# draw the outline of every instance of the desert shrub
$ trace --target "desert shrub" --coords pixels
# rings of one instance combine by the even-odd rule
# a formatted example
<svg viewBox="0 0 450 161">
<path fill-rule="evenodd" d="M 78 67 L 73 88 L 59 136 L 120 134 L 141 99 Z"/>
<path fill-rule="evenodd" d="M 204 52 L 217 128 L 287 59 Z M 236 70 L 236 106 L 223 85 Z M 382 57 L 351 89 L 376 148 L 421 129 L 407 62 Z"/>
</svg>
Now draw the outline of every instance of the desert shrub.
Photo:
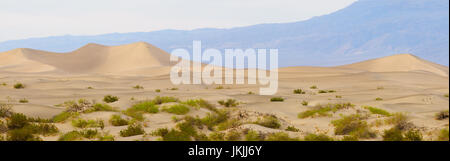
<svg viewBox="0 0 450 161">
<path fill-rule="evenodd" d="M 222 86 L 218 86 L 214 89 L 224 89 L 224 87 Z"/>
<path fill-rule="evenodd" d="M 218 110 L 217 112 L 213 113 L 208 113 L 205 117 L 200 120 L 201 122 L 202 123 L 208 127 L 208 129 L 213 130 L 215 126 L 219 124 L 228 120 L 229 118 L 229 113 L 225 110 Z"/>
<path fill-rule="evenodd" d="M 319 88 L 315 85 L 314 85 L 309 88 L 311 89 L 315 89 Z"/>
<path fill-rule="evenodd" d="M 332 121 L 332 123 L 335 127 L 334 131 L 336 135 L 350 135 L 355 136 L 359 138 L 372 138 L 377 137 L 375 133 L 371 131 L 366 121 L 364 121 L 365 118 L 357 114 L 352 114 L 354 115 L 343 116 L 341 119 Z"/>
<path fill-rule="evenodd" d="M 228 129 L 237 127 L 241 125 L 242 123 L 237 119 L 229 119 L 223 122 L 218 124 L 217 126 L 217 130 L 222 131 L 222 130 L 226 130 Z"/>
<path fill-rule="evenodd" d="M 345 136 L 340 140 L 343 141 L 359 141 L 359 138 L 357 136 L 353 136 L 349 135 L 351 136 Z"/>
<path fill-rule="evenodd" d="M 139 90 L 140 89 L 144 89 L 144 87 L 140 85 L 135 85 L 137 86 L 133 86 L 133 88 Z"/>
<path fill-rule="evenodd" d="M 383 86 L 379 86 L 378 85 L 377 90 L 383 90 L 385 88 Z"/>
<path fill-rule="evenodd" d="M 172 88 L 168 89 L 170 90 L 178 90 L 178 88 L 174 87 Z"/>
<path fill-rule="evenodd" d="M 1 120 L 0 121 L 0 134 L 3 133 L 7 132 L 8 130 L 8 128 L 6 124 Z"/>
<path fill-rule="evenodd" d="M 415 130 L 409 130 L 408 132 L 404 134 L 404 137 L 406 141 L 422 141 L 423 139 L 423 137 L 421 133 L 419 132 L 421 131 Z"/>
<path fill-rule="evenodd" d="M 101 134 L 103 135 L 98 135 L 97 138 L 98 140 L 96 141 L 115 141 L 115 137 L 113 135 L 107 134 Z"/>
<path fill-rule="evenodd" d="M 292 93 L 297 94 L 306 94 L 306 92 L 301 89 L 296 89 L 292 91 L 294 92 Z"/>
<path fill-rule="evenodd" d="M 443 141 L 449 141 L 449 129 L 442 129 L 439 134 L 438 139 L 438 140 Z"/>
<path fill-rule="evenodd" d="M 148 113 L 158 113 L 159 111 L 159 106 L 158 106 L 152 101 L 142 101 L 144 102 L 140 102 L 134 105 L 129 109 L 127 110 L 138 111 L 142 111 Z"/>
<path fill-rule="evenodd" d="M 88 113 L 102 111 L 117 111 L 116 109 L 111 106 L 107 104 L 94 104 L 96 105 L 92 105 L 94 106 L 84 111 L 84 113 Z"/>
<path fill-rule="evenodd" d="M 274 97 L 269 100 L 272 102 L 283 102 L 284 100 L 284 98 L 278 97 Z"/>
<path fill-rule="evenodd" d="M 120 132 L 120 136 L 125 137 L 133 136 L 137 135 L 141 135 L 145 133 L 145 132 L 143 128 L 140 124 L 132 124 L 128 126 L 127 129 L 121 130 Z"/>
<path fill-rule="evenodd" d="M 241 137 L 241 133 L 239 131 L 235 130 L 230 130 L 225 136 L 225 140 L 228 141 L 239 141 Z"/>
<path fill-rule="evenodd" d="M 160 93 L 162 91 L 160 89 L 156 89 L 155 92 Z"/>
<path fill-rule="evenodd" d="M 117 126 L 124 126 L 129 124 L 129 121 L 125 119 L 124 119 L 119 115 L 112 115 L 109 121 L 112 124 L 110 125 Z"/>
<path fill-rule="evenodd" d="M 327 91 L 325 90 L 319 90 L 318 93 L 327 93 Z"/>
<path fill-rule="evenodd" d="M 293 126 L 289 126 L 285 129 L 287 131 L 298 132 L 301 131 Z"/>
<path fill-rule="evenodd" d="M 379 97 L 378 97 L 374 100 L 378 101 L 382 101 L 384 99 Z"/>
<path fill-rule="evenodd" d="M 225 141 L 225 133 L 219 132 L 212 132 L 211 134 L 210 132 L 209 139 L 209 140 L 214 141 Z"/>
<path fill-rule="evenodd" d="M 268 128 L 270 128 L 276 129 L 280 128 L 281 125 L 279 121 L 276 117 L 272 115 L 267 115 L 269 116 L 265 116 L 261 118 L 257 118 L 259 119 L 254 123 Z"/>
<path fill-rule="evenodd" d="M 282 132 L 279 132 L 275 133 L 271 133 L 267 135 L 265 140 L 268 141 L 298 141 L 298 138 L 292 138 L 286 133 Z"/>
<path fill-rule="evenodd" d="M 15 89 L 21 89 L 25 88 L 25 85 L 21 83 L 16 83 L 14 86 Z"/>
<path fill-rule="evenodd" d="M 9 117 L 13 114 L 12 107 L 12 105 L 10 104 L 5 104 L 0 102 L 0 118 Z"/>
<path fill-rule="evenodd" d="M 239 105 L 239 103 L 234 99 L 227 99 L 226 101 L 222 100 L 218 101 L 219 104 L 226 107 L 235 107 Z"/>
<path fill-rule="evenodd" d="M 159 104 L 167 103 L 176 102 L 180 101 L 176 98 L 172 97 L 162 97 L 158 96 L 156 97 L 152 100 L 154 104 L 161 105 Z"/>
<path fill-rule="evenodd" d="M 192 141 L 191 136 L 187 135 L 187 134 L 177 130 L 172 129 L 172 130 L 169 131 L 166 135 L 162 136 L 164 142 L 165 141 Z"/>
<path fill-rule="evenodd" d="M 338 95 L 336 95 L 335 98 L 342 98 L 342 96 Z"/>
<path fill-rule="evenodd" d="M 94 89 L 94 88 L 90 86 L 88 87 L 86 88 L 88 89 Z"/>
<path fill-rule="evenodd" d="M 41 141 L 42 139 L 37 136 L 35 136 L 32 130 L 33 129 L 27 128 L 21 128 L 19 129 L 13 129 L 8 131 L 7 136 L 7 140 L 10 141 Z"/>
<path fill-rule="evenodd" d="M 24 128 L 29 128 L 34 133 L 32 134 L 36 134 L 45 135 L 43 136 L 51 135 L 55 134 L 59 132 L 58 128 L 55 125 L 51 124 L 47 124 L 42 123 L 38 124 L 33 124 L 29 125 L 26 127 Z"/>
<path fill-rule="evenodd" d="M 326 116 L 330 116 L 329 112 L 336 112 L 339 110 L 351 108 L 355 107 L 354 106 L 354 105 L 350 103 L 340 103 L 338 104 L 319 105 L 318 105 L 314 107 L 310 110 L 305 111 L 298 114 L 298 118 L 302 118 L 314 117 L 318 116 L 321 117 Z"/>
<path fill-rule="evenodd" d="M 92 103 L 88 101 L 85 99 L 80 99 L 77 101 L 67 101 L 60 105 L 61 106 L 66 107 L 66 112 L 82 112 L 92 107 Z"/>
<path fill-rule="evenodd" d="M 386 123 L 389 124 L 397 125 L 406 123 L 408 120 L 408 118 L 406 114 L 402 113 L 394 113 L 390 118 L 385 120 Z"/>
<path fill-rule="evenodd" d="M 180 104 L 176 104 L 178 105 L 173 105 L 168 108 L 164 108 L 163 110 L 169 113 L 172 113 L 178 115 L 183 115 L 189 112 L 190 110 L 187 106 Z"/>
<path fill-rule="evenodd" d="M 248 141 L 263 141 L 265 138 L 265 136 L 260 134 L 259 132 L 253 130 L 249 130 L 247 133 L 246 135 L 245 133 L 245 140 Z"/>
<path fill-rule="evenodd" d="M 444 97 L 448 98 L 449 96 L 449 94 L 444 94 Z"/>
<path fill-rule="evenodd" d="M 442 120 L 450 118 L 449 117 L 449 110 L 445 110 L 447 111 L 442 111 L 436 114 L 435 117 L 436 120 Z"/>
<path fill-rule="evenodd" d="M 320 135 L 314 134 L 309 134 L 304 137 L 304 141 L 333 141 L 334 139 L 324 134 L 318 134 Z"/>
<path fill-rule="evenodd" d="M 20 98 L 19 103 L 29 103 L 28 99 L 24 98 L 22 99 L 21 100 Z"/>
<path fill-rule="evenodd" d="M 67 112 L 65 111 L 57 115 L 52 118 L 53 122 L 58 123 L 64 122 L 69 119 L 75 118 L 79 116 L 79 113 L 77 112 Z"/>
<path fill-rule="evenodd" d="M 93 129 L 88 129 L 80 131 L 80 134 L 85 138 L 92 139 L 97 137 L 99 133 L 98 132 L 97 130 Z"/>
<path fill-rule="evenodd" d="M 18 113 L 13 113 L 10 118 L 7 122 L 8 129 L 20 129 L 30 124 L 27 118 L 24 114 Z"/>
<path fill-rule="evenodd" d="M 82 134 L 80 132 L 76 131 L 72 131 L 67 133 L 66 133 L 60 136 L 58 140 L 59 141 L 73 141 L 82 140 L 84 138 Z"/>
<path fill-rule="evenodd" d="M 110 95 L 106 95 L 106 97 L 105 95 L 103 101 L 106 103 L 111 103 L 115 102 L 119 100 L 119 97 Z"/>
<path fill-rule="evenodd" d="M 103 120 L 89 120 L 79 119 L 75 119 L 77 120 L 72 120 L 72 126 L 80 128 L 102 128 L 102 129 L 104 128 L 104 124 Z"/>
<path fill-rule="evenodd" d="M 365 106 L 362 108 L 364 108 L 370 111 L 372 114 L 376 114 L 386 116 L 391 116 L 391 114 L 387 111 L 382 109 L 369 106 Z"/>
<path fill-rule="evenodd" d="M 403 136 L 402 131 L 396 128 L 392 128 L 388 130 L 385 130 L 383 136 L 383 141 L 404 141 L 404 137 Z"/>
<path fill-rule="evenodd" d="M 309 103 L 307 101 L 303 101 L 300 103 L 304 106 L 308 106 Z"/>
<path fill-rule="evenodd" d="M 2 86 L 7 86 L 8 84 L 4 82 L 0 84 Z"/>
<path fill-rule="evenodd" d="M 250 91 L 246 94 L 251 95 L 256 94 L 254 92 Z"/>
</svg>

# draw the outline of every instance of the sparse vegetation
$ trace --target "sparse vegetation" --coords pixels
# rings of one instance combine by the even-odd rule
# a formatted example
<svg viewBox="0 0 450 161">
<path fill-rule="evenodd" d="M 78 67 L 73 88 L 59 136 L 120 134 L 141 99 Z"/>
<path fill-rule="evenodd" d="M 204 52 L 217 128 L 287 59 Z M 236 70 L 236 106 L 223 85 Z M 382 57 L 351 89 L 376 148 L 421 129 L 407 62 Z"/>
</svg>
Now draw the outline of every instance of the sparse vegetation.
<svg viewBox="0 0 450 161">
<path fill-rule="evenodd" d="M 319 90 L 318 93 L 334 93 L 337 91 L 333 90 Z"/>
<path fill-rule="evenodd" d="M 166 103 L 174 102 L 178 102 L 179 100 L 177 98 L 171 97 L 162 97 L 159 96 L 155 97 L 152 101 L 153 103 L 158 105 Z"/>
<path fill-rule="evenodd" d="M 7 83 L 4 82 L 0 84 L 2 86 L 7 86 Z"/>
<path fill-rule="evenodd" d="M 239 131 L 235 130 L 230 130 L 225 136 L 225 140 L 228 141 L 239 141 L 241 137 L 241 133 Z"/>
<path fill-rule="evenodd" d="M 315 85 L 314 85 L 309 88 L 311 89 L 315 89 L 319 88 Z"/>
<path fill-rule="evenodd" d="M 119 100 L 119 97 L 110 95 L 106 95 L 106 97 L 105 95 L 103 101 L 106 103 L 111 103 L 115 102 Z"/>
<path fill-rule="evenodd" d="M 280 128 L 281 125 L 280 122 L 276 116 L 272 115 L 268 115 L 261 118 L 257 118 L 259 119 L 255 122 L 253 123 L 269 128 L 277 129 Z"/>
<path fill-rule="evenodd" d="M 335 98 L 342 98 L 342 96 L 338 95 L 336 95 Z"/>
<path fill-rule="evenodd" d="M 383 141 L 404 141 L 404 137 L 403 136 L 402 131 L 396 128 L 392 128 L 388 130 L 385 130 L 383 136 Z"/>
<path fill-rule="evenodd" d="M 378 85 L 377 90 L 383 90 L 385 88 L 383 86 L 379 86 Z"/>
<path fill-rule="evenodd" d="M 85 139 L 83 138 L 91 139 L 95 138 L 99 136 L 99 134 L 97 130 L 87 129 L 86 130 L 78 131 L 72 131 L 64 134 L 59 137 L 58 141 L 77 141 Z"/>
<path fill-rule="evenodd" d="M 137 86 L 133 86 L 133 88 L 138 90 L 143 89 L 144 89 L 144 87 L 140 85 L 135 85 Z"/>
<path fill-rule="evenodd" d="M 94 89 L 94 88 L 90 86 L 88 87 L 86 88 L 88 89 Z"/>
<path fill-rule="evenodd" d="M 222 100 L 218 101 L 219 104 L 226 107 L 235 107 L 239 105 L 239 103 L 234 99 L 227 99 L 226 101 Z"/>
<path fill-rule="evenodd" d="M 265 138 L 265 136 L 256 131 L 252 130 L 248 130 L 247 134 L 245 136 L 245 140 L 248 141 L 263 141 Z"/>
<path fill-rule="evenodd" d="M 90 108 L 84 111 L 84 113 L 89 113 L 101 111 L 117 111 L 116 109 L 107 104 L 94 104 L 96 105 L 92 106 L 92 108 Z"/>
<path fill-rule="evenodd" d="M 374 100 L 378 101 L 382 101 L 384 99 L 379 97 L 378 97 Z"/>
<path fill-rule="evenodd" d="M 53 122 L 58 123 L 64 122 L 69 119 L 78 117 L 79 115 L 79 113 L 77 112 L 67 112 L 65 111 L 57 115 L 52 118 Z"/>
<path fill-rule="evenodd" d="M 26 128 L 22 128 L 18 129 L 13 129 L 8 131 L 7 136 L 7 140 L 10 141 L 41 141 L 42 139 L 37 136 L 33 133 L 32 129 Z"/>
<path fill-rule="evenodd" d="M 308 106 L 309 103 L 307 101 L 303 101 L 300 103 L 304 106 Z"/>
<path fill-rule="evenodd" d="M 0 118 L 9 117 L 13 114 L 12 109 L 12 105 L 10 104 L 5 104 L 0 102 Z"/>
<path fill-rule="evenodd" d="M 449 117 L 449 110 L 444 110 L 446 111 L 442 111 L 436 114 L 435 117 L 436 120 L 442 120 L 450 118 Z"/>
<path fill-rule="evenodd" d="M 250 91 L 246 94 L 251 95 L 256 94 L 254 92 Z"/>
<path fill-rule="evenodd" d="M 408 117 L 406 114 L 402 113 L 396 113 L 392 114 L 390 118 L 385 120 L 385 123 L 390 124 L 396 125 L 403 124 L 407 123 Z"/>
<path fill-rule="evenodd" d="M 376 133 L 372 132 L 368 125 L 366 121 L 364 121 L 365 117 L 362 116 L 357 114 L 347 116 L 343 116 L 341 119 L 332 121 L 332 123 L 335 127 L 334 131 L 336 135 L 350 135 L 355 136 L 359 138 L 372 138 L 376 137 Z"/>
<path fill-rule="evenodd" d="M 228 120 L 229 118 L 229 113 L 225 110 L 217 110 L 216 112 L 212 113 L 208 113 L 207 116 L 206 116 L 199 121 L 208 127 L 208 129 L 213 130 L 215 126 Z"/>
<path fill-rule="evenodd" d="M 112 115 L 109 121 L 112 124 L 110 125 L 117 126 L 124 126 L 129 124 L 129 121 L 125 119 L 124 119 L 119 115 Z"/>
<path fill-rule="evenodd" d="M 178 90 L 178 88 L 174 87 L 172 88 L 168 89 L 170 90 Z"/>
<path fill-rule="evenodd" d="M 155 92 L 160 93 L 162 91 L 160 89 L 156 89 Z"/>
<path fill-rule="evenodd" d="M 224 87 L 222 86 L 218 86 L 214 89 L 224 89 Z"/>
<path fill-rule="evenodd" d="M 285 129 L 287 131 L 298 132 L 301 131 L 293 126 L 289 126 Z"/>
<path fill-rule="evenodd" d="M 25 87 L 25 85 L 21 83 L 16 83 L 14 86 L 15 89 L 24 89 Z"/>
<path fill-rule="evenodd" d="M 138 124 L 132 124 L 128 126 L 127 129 L 121 130 L 120 132 L 120 136 L 125 137 L 133 136 L 137 135 L 141 135 L 145 133 L 144 129 L 143 129 L 142 125 Z"/>
<path fill-rule="evenodd" d="M 449 141 L 449 130 L 448 128 L 446 129 L 442 129 L 439 134 L 438 139 L 440 141 Z"/>
<path fill-rule="evenodd" d="M 333 141 L 334 139 L 324 134 L 308 134 L 308 135 L 304 137 L 304 141 Z"/>
<path fill-rule="evenodd" d="M 163 110 L 169 113 L 172 113 L 178 115 L 183 115 L 189 112 L 191 110 L 188 107 L 182 104 L 176 104 L 178 105 L 173 105 L 168 108 L 164 108 Z"/>
<path fill-rule="evenodd" d="M 305 118 L 318 116 L 319 117 L 330 116 L 329 112 L 337 112 L 338 110 L 352 108 L 354 107 L 354 105 L 350 103 L 342 103 L 338 104 L 330 104 L 323 106 L 325 105 L 318 105 L 314 107 L 310 110 L 305 111 L 298 114 L 298 118 L 304 119 Z"/>
<path fill-rule="evenodd" d="M 301 89 L 296 89 L 292 92 L 295 94 L 306 94 L 306 91 L 304 91 Z"/>
<path fill-rule="evenodd" d="M 278 97 L 274 97 L 269 100 L 272 102 L 283 102 L 284 100 L 284 98 Z"/>
<path fill-rule="evenodd" d="M 267 135 L 266 140 L 267 141 L 298 141 L 298 138 L 292 138 L 286 133 L 282 132 L 278 132 L 276 133 L 272 133 Z"/>
<path fill-rule="evenodd" d="M 391 114 L 385 110 L 379 108 L 368 106 L 366 106 L 362 107 L 370 111 L 372 114 L 376 114 L 386 116 L 391 116 Z"/>
<path fill-rule="evenodd" d="M 448 98 L 449 96 L 449 94 L 444 94 L 444 97 Z"/>
<path fill-rule="evenodd" d="M 104 124 L 103 120 L 89 120 L 79 119 L 75 119 L 77 120 L 72 120 L 72 126 L 80 128 L 101 128 L 103 129 L 105 125 Z"/>
<path fill-rule="evenodd" d="M 239 126 L 243 123 L 237 119 L 229 119 L 223 122 L 218 124 L 217 126 L 217 130 L 221 130 L 219 131 L 230 129 L 230 128 L 234 128 Z"/>
<path fill-rule="evenodd" d="M 21 100 L 20 98 L 19 103 L 29 103 L 28 99 L 24 98 L 22 99 Z"/>
</svg>

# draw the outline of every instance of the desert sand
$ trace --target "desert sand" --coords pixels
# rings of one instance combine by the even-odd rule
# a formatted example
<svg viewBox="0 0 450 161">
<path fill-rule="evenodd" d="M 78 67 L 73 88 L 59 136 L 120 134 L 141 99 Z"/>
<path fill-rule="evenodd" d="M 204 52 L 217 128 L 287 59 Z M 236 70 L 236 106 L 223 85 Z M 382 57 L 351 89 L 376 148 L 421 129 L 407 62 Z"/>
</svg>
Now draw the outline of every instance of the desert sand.
<svg viewBox="0 0 450 161">
<path fill-rule="evenodd" d="M 152 99 L 158 96 L 171 96 L 183 101 L 190 99 L 204 99 L 220 109 L 232 109 L 232 115 L 246 115 L 241 117 L 242 122 L 238 126 L 222 131 L 225 133 L 232 129 L 249 129 L 264 133 L 286 132 L 291 137 L 302 138 L 309 134 L 325 134 L 337 140 L 344 136 L 334 134 L 334 126 L 330 123 L 344 115 L 358 113 L 371 115 L 366 119 L 373 131 L 377 133 L 376 137 L 359 140 L 382 140 L 383 131 L 394 126 L 389 124 L 373 125 L 379 120 L 386 120 L 390 117 L 370 113 L 364 106 L 370 106 L 385 110 L 391 113 L 405 113 L 408 117 L 408 122 L 412 123 L 423 134 L 424 140 L 435 140 L 440 130 L 449 127 L 448 119 L 435 120 L 435 114 L 449 109 L 449 68 L 421 59 L 410 54 L 400 54 L 347 65 L 332 67 L 291 67 L 279 69 L 279 88 L 277 94 L 270 96 L 258 95 L 259 85 L 222 85 L 223 88 L 218 89 L 219 85 L 173 85 L 168 75 L 173 64 L 169 60 L 170 54 L 150 44 L 141 42 L 120 46 L 106 46 L 95 44 L 89 44 L 75 51 L 67 53 L 55 53 L 30 49 L 17 49 L 0 54 L 0 83 L 6 83 L 0 86 L 0 102 L 11 104 L 13 112 L 22 113 L 30 117 L 51 118 L 67 109 L 58 105 L 66 101 L 82 99 L 93 100 L 101 104 L 105 95 L 119 96 L 119 102 L 108 103 L 119 111 L 102 111 L 78 115 L 82 119 L 101 119 L 105 121 L 105 128 L 99 130 L 113 135 L 115 140 L 157 140 L 161 138 L 149 134 L 159 128 L 174 128 L 176 124 L 172 117 L 184 117 L 163 111 L 153 114 L 147 113 L 142 123 L 146 134 L 127 137 L 120 136 L 119 132 L 128 126 L 112 126 L 108 121 L 112 114 L 122 114 L 120 111 L 132 107 L 136 102 Z M 341 103 L 353 103 L 355 107 L 332 112 L 330 116 L 299 118 L 298 114 L 318 105 Z M 275 115 L 280 122 L 281 128 L 268 128 L 249 121 L 265 114 Z M 58 140 L 60 135 L 80 128 L 73 127 L 70 120 L 60 123 L 52 123 L 60 129 L 58 134 L 47 136 L 39 136 L 44 140 Z M 204 117 L 210 110 L 192 108 L 186 115 Z M 240 104 L 231 108 L 220 105 L 219 100 L 235 99 Z M 15 83 L 24 83 L 25 89 L 13 89 Z M 284 97 L 284 102 L 270 102 L 273 97 Z M 296 132 L 284 130 L 290 125 L 300 130 Z M 294 89 L 303 89 L 306 94 L 293 94 Z M 208 136 L 212 130 L 199 129 Z M 332 90 L 332 93 L 319 93 L 320 90 Z M 27 99 L 29 103 L 20 103 L 19 99 Z M 137 85 L 144 87 L 144 89 L 133 89 Z M 301 105 L 305 100 L 309 105 Z M 310 89 L 314 85 L 318 89 Z M 158 88 L 162 92 L 155 92 Z M 241 140 L 245 140 L 243 135 Z"/>
</svg>

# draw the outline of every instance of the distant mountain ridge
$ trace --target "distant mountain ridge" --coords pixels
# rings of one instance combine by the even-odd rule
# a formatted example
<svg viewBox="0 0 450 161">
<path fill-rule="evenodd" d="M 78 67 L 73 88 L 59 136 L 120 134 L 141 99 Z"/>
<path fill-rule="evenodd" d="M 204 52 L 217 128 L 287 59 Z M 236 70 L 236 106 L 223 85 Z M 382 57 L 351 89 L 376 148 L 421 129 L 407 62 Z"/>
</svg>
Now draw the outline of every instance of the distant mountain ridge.
<svg viewBox="0 0 450 161">
<path fill-rule="evenodd" d="M 142 41 L 152 44 L 168 52 L 178 48 L 191 49 L 193 40 L 201 40 L 203 48 L 215 48 L 219 49 L 234 48 L 279 48 L 279 63 L 281 67 L 292 66 L 330 66 L 346 64 L 401 53 L 411 53 L 429 61 L 449 66 L 449 0 L 359 0 L 348 7 L 331 14 L 313 18 L 309 20 L 291 23 L 265 24 L 228 29 L 201 29 L 189 31 L 175 30 L 166 30 L 151 32 L 125 33 L 121 34 L 117 33 L 93 36 L 61 36 L 8 41 L 0 43 L 0 51 L 6 51 L 17 48 L 29 48 L 59 52 L 68 52 L 90 43 L 97 43 L 105 45 L 119 45 Z"/>
</svg>

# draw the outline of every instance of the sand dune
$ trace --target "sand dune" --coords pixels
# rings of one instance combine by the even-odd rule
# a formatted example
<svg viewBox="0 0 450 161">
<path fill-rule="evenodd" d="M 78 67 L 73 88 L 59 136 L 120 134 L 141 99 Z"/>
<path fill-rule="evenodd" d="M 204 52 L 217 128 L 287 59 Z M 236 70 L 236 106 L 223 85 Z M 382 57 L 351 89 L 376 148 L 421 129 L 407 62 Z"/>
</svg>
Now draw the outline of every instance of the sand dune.
<svg viewBox="0 0 450 161">
<path fill-rule="evenodd" d="M 146 68 L 169 66 L 171 63 L 169 62 L 170 54 L 156 47 L 146 43 L 140 42 L 126 45 L 109 47 L 96 44 L 89 44 L 75 51 L 67 53 L 56 53 L 27 49 L 18 49 L 3 53 L 0 53 L 0 70 L 26 73 L 35 72 L 49 72 L 56 71 L 74 74 L 84 74 L 88 73 L 107 74 L 114 74 L 130 72 Z"/>
<path fill-rule="evenodd" d="M 449 72 L 448 66 L 447 67 L 427 61 L 410 54 L 400 54 L 376 59 L 361 62 L 348 65 L 339 66 L 343 68 L 348 68 L 368 71 L 373 72 L 396 72 L 401 71 L 405 72 L 412 71 L 422 71 L 434 73 L 443 76 L 448 76 Z"/>
</svg>

